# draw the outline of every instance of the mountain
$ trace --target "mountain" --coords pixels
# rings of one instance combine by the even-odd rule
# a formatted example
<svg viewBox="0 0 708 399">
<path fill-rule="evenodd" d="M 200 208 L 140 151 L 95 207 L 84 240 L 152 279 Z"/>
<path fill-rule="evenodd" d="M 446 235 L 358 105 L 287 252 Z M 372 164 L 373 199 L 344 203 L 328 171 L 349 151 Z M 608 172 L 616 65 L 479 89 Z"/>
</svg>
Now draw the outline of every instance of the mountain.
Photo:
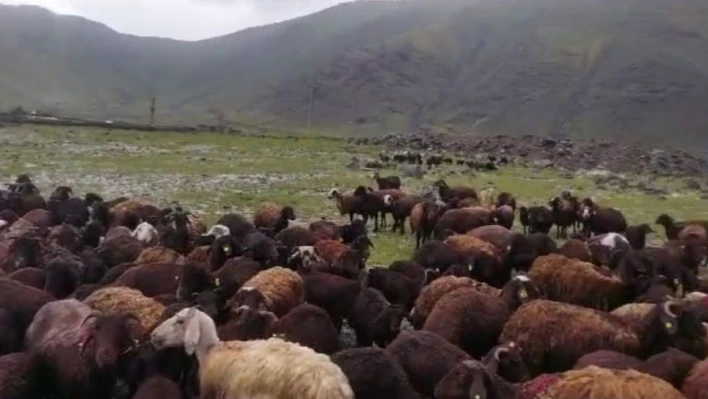
<svg viewBox="0 0 708 399">
<path fill-rule="evenodd" d="M 311 85 L 317 86 L 314 99 L 313 130 L 364 135 L 426 127 L 447 131 L 517 135 L 534 134 L 579 137 L 609 136 L 696 148 L 708 146 L 708 1 L 698 0 L 411 0 L 407 1 L 371 1 L 347 3 L 305 17 L 197 42 L 185 42 L 120 34 L 103 25 L 77 17 L 59 16 L 37 7 L 0 6 L 0 109 L 21 104 L 28 108 L 50 109 L 81 116 L 145 120 L 150 96 L 158 97 L 158 121 L 197 122 L 222 114 L 229 120 L 299 130 L 306 127 Z"/>
</svg>

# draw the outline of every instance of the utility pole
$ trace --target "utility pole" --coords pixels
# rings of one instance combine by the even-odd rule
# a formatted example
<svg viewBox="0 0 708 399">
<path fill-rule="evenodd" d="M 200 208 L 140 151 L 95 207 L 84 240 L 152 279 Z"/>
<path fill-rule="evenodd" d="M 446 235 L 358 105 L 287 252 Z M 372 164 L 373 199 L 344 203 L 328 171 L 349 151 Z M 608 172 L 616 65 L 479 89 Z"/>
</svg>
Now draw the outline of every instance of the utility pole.
<svg viewBox="0 0 708 399">
<path fill-rule="evenodd" d="M 308 115 L 307 130 L 307 134 L 309 135 L 311 131 L 311 127 L 313 112 L 314 98 L 316 93 L 319 88 L 319 87 L 313 84 L 310 84 L 310 91 L 309 108 Z"/>
<path fill-rule="evenodd" d="M 151 127 L 154 126 L 154 121 L 156 106 L 156 97 L 154 96 L 151 97 L 150 106 L 150 125 Z"/>
</svg>

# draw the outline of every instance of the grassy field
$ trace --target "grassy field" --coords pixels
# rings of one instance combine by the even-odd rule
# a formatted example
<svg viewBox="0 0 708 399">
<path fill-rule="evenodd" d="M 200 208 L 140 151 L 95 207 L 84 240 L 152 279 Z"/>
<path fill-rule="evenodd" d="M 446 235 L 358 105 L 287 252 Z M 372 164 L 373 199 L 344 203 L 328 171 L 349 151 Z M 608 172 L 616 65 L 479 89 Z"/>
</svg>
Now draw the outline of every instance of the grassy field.
<svg viewBox="0 0 708 399">
<path fill-rule="evenodd" d="M 360 184 L 374 185 L 371 171 L 346 168 L 353 156 L 363 160 L 375 157 L 381 149 L 377 147 L 348 145 L 341 141 L 312 138 L 262 138 L 207 134 L 120 132 L 25 126 L 0 129 L 0 172 L 4 181 L 9 182 L 19 173 L 29 173 L 45 195 L 57 185 L 71 185 L 78 196 L 92 190 L 109 198 L 124 195 L 148 198 L 159 205 L 168 205 L 174 200 L 213 223 L 227 207 L 249 215 L 263 201 L 294 205 L 299 218 L 314 220 L 325 217 L 331 220 L 343 220 L 326 196 L 331 188 L 351 189 Z M 581 196 L 590 196 L 600 203 L 617 207 L 624 211 L 631 223 L 653 222 L 658 214 L 667 212 L 678 218 L 708 218 L 704 192 L 686 189 L 682 180 L 651 180 L 653 185 L 669 192 L 662 196 L 645 194 L 639 191 L 605 184 L 598 188 L 593 174 L 508 167 L 496 172 L 474 173 L 458 167 L 446 167 L 429 172 L 421 179 L 403 177 L 405 189 L 410 192 L 427 191 L 433 181 L 444 177 L 449 184 L 467 184 L 479 189 L 494 186 L 497 190 L 514 192 L 522 205 L 540 204 L 567 188 Z M 387 265 L 392 261 L 410 256 L 414 247 L 412 237 L 384 231 L 374 236 L 375 249 L 372 255 L 372 264 Z M 646 176 L 629 177 L 628 181 L 649 180 Z M 381 173 L 394 173 L 404 176 L 402 171 L 388 170 Z M 661 237 L 654 235 L 653 240 L 660 243 Z"/>
</svg>

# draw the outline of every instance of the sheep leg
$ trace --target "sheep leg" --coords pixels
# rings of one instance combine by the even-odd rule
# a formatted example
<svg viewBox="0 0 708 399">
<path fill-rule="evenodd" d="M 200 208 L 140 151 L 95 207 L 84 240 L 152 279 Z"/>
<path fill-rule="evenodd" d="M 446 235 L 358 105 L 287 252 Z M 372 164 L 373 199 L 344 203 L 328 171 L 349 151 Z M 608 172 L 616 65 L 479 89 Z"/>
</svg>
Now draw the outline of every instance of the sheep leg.
<svg viewBox="0 0 708 399">
<path fill-rule="evenodd" d="M 376 214 L 375 212 L 373 216 L 374 220 L 374 232 L 378 232 L 379 228 L 379 216 L 378 211 Z"/>
<path fill-rule="evenodd" d="M 405 233 L 405 218 L 404 218 L 400 220 L 399 224 L 401 233 L 401 235 L 404 235 Z"/>
</svg>

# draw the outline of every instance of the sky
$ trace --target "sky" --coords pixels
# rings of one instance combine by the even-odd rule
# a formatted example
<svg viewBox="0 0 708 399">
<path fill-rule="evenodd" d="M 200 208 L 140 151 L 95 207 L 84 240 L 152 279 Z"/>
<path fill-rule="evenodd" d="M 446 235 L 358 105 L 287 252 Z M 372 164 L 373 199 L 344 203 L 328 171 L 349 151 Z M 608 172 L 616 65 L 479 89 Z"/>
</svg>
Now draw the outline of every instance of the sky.
<svg viewBox="0 0 708 399">
<path fill-rule="evenodd" d="M 196 40 L 228 34 L 249 27 L 272 23 L 312 13 L 342 2 L 342 0 L 0 0 L 0 3 L 19 5 L 37 5 L 61 14 L 77 15 L 105 24 L 119 32 L 142 36 L 154 36 L 185 40 Z"/>
</svg>

